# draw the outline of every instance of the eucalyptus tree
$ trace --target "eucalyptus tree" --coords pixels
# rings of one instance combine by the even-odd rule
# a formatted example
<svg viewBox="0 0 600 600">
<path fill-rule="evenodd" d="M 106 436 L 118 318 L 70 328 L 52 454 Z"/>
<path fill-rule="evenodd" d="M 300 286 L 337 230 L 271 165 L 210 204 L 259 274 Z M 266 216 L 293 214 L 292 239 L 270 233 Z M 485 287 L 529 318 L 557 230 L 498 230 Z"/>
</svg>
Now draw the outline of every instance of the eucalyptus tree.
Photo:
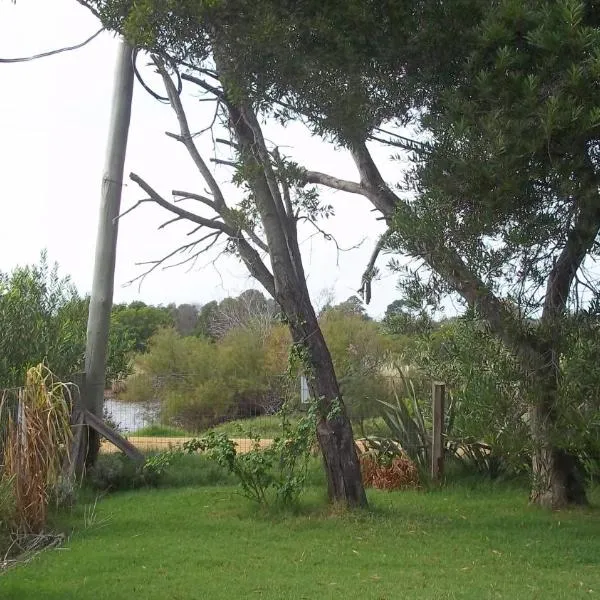
<svg viewBox="0 0 600 600">
<path fill-rule="evenodd" d="M 226 41 L 207 29 L 204 36 L 213 40 L 180 75 L 184 82 L 216 102 L 218 116 L 224 120 L 225 139 L 220 138 L 219 143 L 231 152 L 230 159 L 223 162 L 235 170 L 234 180 L 241 191 L 241 202 L 231 201 L 215 178 L 197 144 L 177 85 L 173 82 L 171 68 L 175 61 L 160 48 L 144 45 L 152 52 L 152 59 L 165 84 L 166 96 L 176 116 L 179 132 L 166 134 L 185 147 L 193 164 L 206 183 L 208 192 L 173 190 L 173 201 L 167 199 L 140 175 L 133 173 L 129 176 L 145 193 L 145 197 L 123 215 L 149 202 L 159 205 L 173 215 L 169 222 L 187 221 L 194 225 L 190 241 L 166 256 L 151 263 L 150 272 L 178 255 L 187 254 L 183 262 L 193 260 L 225 239 L 227 251 L 238 256 L 250 273 L 277 303 L 290 330 L 293 343 L 290 360 L 307 375 L 311 394 L 317 405 L 318 418 L 316 435 L 321 449 L 331 500 L 354 506 L 367 506 L 351 424 L 344 405 L 333 363 L 309 296 L 298 237 L 298 221 L 314 222 L 331 214 L 331 207 L 322 204 L 314 190 L 305 186 L 301 169 L 281 155 L 277 148 L 267 144 L 259 121 L 261 106 L 246 93 L 231 62 Z M 183 209 L 181 200 L 193 201 L 199 210 Z M 167 4 L 157 5 L 152 10 L 168 9 Z M 132 43 L 145 45 L 136 35 Z M 141 26 L 138 35 L 143 36 Z"/>
<path fill-rule="evenodd" d="M 217 71 L 227 79 L 231 96 L 245 97 L 281 119 L 297 118 L 347 148 L 355 163 L 359 180 L 341 180 L 324 173 L 296 171 L 296 183 L 315 184 L 365 196 L 381 213 L 391 228 L 378 245 L 363 278 L 363 290 L 368 301 L 378 252 L 388 247 L 413 258 L 403 274 L 406 294 L 435 304 L 448 294 L 457 294 L 518 358 L 521 379 L 528 391 L 533 452 L 533 501 L 553 507 L 586 500 L 573 458 L 561 445 L 561 412 L 557 404 L 567 312 L 582 309 L 582 302 L 596 296 L 596 282 L 585 266 L 596 256 L 600 216 L 598 192 L 600 141 L 600 112 L 597 99 L 600 68 L 599 0 L 558 0 L 550 4 L 523 0 L 428 2 L 365 0 L 256 0 L 172 1 L 80 0 L 94 9 L 108 27 L 123 32 L 142 47 L 167 54 L 181 65 L 200 69 L 212 52 L 218 50 Z M 411 158 L 413 167 L 392 181 L 385 179 L 371 152 L 377 143 Z M 422 134 L 420 141 L 408 139 L 398 127 L 408 125 Z"/>
</svg>

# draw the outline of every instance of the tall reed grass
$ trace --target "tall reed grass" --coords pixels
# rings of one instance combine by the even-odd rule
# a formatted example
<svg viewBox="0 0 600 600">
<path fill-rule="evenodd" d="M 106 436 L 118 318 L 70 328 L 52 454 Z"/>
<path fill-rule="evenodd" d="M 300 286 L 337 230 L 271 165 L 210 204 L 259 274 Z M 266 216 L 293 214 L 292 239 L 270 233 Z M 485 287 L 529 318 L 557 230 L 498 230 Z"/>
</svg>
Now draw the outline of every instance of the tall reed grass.
<svg viewBox="0 0 600 600">
<path fill-rule="evenodd" d="M 71 393 L 68 385 L 58 381 L 45 365 L 41 364 L 27 371 L 25 386 L 17 391 L 17 409 L 10 407 L 4 395 L 0 401 L 0 422 L 7 424 L 3 453 L 3 465 L 0 475 L 3 484 L 11 490 L 14 502 L 14 516 L 13 531 L 20 533 L 41 533 L 46 525 L 49 501 L 60 479 L 65 460 L 69 460 L 70 446 L 72 437 L 70 420 L 71 404 Z"/>
</svg>

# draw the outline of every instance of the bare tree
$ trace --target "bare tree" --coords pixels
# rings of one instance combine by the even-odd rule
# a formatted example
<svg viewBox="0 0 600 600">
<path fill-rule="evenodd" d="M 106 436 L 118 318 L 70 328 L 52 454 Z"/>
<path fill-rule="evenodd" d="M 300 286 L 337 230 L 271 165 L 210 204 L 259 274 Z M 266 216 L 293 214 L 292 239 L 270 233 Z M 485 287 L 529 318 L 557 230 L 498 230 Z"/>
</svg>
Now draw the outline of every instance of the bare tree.
<svg viewBox="0 0 600 600">
<path fill-rule="evenodd" d="M 193 222 L 192 240 L 159 260 L 150 262 L 145 274 L 167 264 L 180 254 L 185 256 L 178 264 L 194 260 L 224 239 L 228 250 L 237 254 L 252 275 L 278 304 L 291 332 L 295 354 L 302 362 L 307 373 L 312 396 L 318 404 L 317 438 L 322 452 L 330 500 L 343 502 L 350 506 L 367 506 L 352 429 L 341 395 L 334 367 L 309 296 L 298 239 L 298 222 L 303 219 L 314 223 L 320 213 L 313 191 L 306 191 L 299 177 L 301 170 L 281 157 L 276 148 L 269 147 L 264 137 L 254 106 L 238 93 L 230 93 L 222 81 L 230 82 L 226 63 L 215 56 L 216 70 L 201 68 L 191 69 L 181 77 L 216 101 L 215 122 L 219 115 L 224 117 L 229 139 L 218 140 L 231 151 L 231 160 L 216 160 L 236 168 L 236 176 L 246 194 L 244 202 L 238 205 L 228 202 L 197 146 L 180 97 L 162 57 L 154 55 L 153 60 L 165 84 L 169 102 L 177 117 L 179 132 L 166 134 L 184 145 L 209 190 L 203 193 L 173 190 L 173 202 L 165 198 L 139 175 L 133 173 L 129 176 L 147 195 L 124 214 L 148 202 L 155 203 L 171 213 L 173 217 L 162 226 L 179 221 Z M 202 209 L 194 212 L 180 206 L 182 200 L 194 201 Z"/>
<path fill-rule="evenodd" d="M 250 289 L 245 291 L 235 298 L 226 298 L 220 302 L 208 326 L 212 335 L 218 338 L 223 336 L 232 329 L 249 328 L 264 340 L 270 332 L 280 311 L 274 301 L 268 299 L 258 290 Z"/>
</svg>

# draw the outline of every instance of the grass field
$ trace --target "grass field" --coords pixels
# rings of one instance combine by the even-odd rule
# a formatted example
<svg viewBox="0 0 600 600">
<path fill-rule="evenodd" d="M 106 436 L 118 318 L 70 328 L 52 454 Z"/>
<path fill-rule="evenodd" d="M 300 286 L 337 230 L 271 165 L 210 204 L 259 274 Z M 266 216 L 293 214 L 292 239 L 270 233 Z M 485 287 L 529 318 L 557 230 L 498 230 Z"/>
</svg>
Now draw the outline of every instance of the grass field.
<svg viewBox="0 0 600 600">
<path fill-rule="evenodd" d="M 263 438 L 272 439 L 282 434 L 282 418 L 278 415 L 265 415 L 252 418 L 236 420 L 225 423 L 214 428 L 214 431 L 225 433 L 233 438 L 245 437 L 249 431 Z M 139 437 L 188 437 L 195 434 L 184 430 L 159 424 L 155 424 L 137 430 L 127 436 L 132 438 Z M 387 434 L 389 430 L 381 418 L 372 418 L 364 420 L 361 424 L 353 424 L 356 436 L 368 435 Z M 298 416 L 293 416 L 289 418 L 292 424 L 297 421 Z"/>
<path fill-rule="evenodd" d="M 259 511 L 230 485 L 136 491 L 116 494 L 101 501 L 87 527 L 82 526 L 82 506 L 69 519 L 75 530 L 65 549 L 45 552 L 28 565 L 16 568 L 0 577 L 0 598 L 10 600 L 129 600 L 134 597 L 146 600 L 295 599 L 336 599 L 353 597 L 370 600 L 419 599 L 517 599 L 592 598 L 600 594 L 600 511 L 593 509 L 551 514 L 528 506 L 525 490 L 486 486 L 452 488 L 433 492 L 369 493 L 372 512 L 343 514 L 325 506 L 320 489 L 310 488 L 297 515 Z"/>
</svg>

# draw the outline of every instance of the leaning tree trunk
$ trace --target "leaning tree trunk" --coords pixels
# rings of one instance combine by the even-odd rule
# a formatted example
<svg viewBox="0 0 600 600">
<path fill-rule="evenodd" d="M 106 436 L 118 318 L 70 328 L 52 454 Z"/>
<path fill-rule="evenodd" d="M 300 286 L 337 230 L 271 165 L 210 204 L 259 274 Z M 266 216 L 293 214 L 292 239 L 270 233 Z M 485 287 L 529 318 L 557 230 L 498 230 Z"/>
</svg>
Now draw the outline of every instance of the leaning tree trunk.
<svg viewBox="0 0 600 600">
<path fill-rule="evenodd" d="M 318 402 L 319 414 L 316 435 L 322 453 L 323 463 L 327 479 L 329 499 L 333 502 L 343 503 L 351 507 L 364 507 L 368 505 L 362 481 L 361 470 L 351 424 L 342 397 L 331 356 L 312 306 L 309 302 L 296 302 L 297 296 L 277 298 L 287 315 L 294 315 L 290 320 L 290 328 L 294 343 L 306 351 L 307 363 L 307 378 L 314 401 Z"/>
</svg>

